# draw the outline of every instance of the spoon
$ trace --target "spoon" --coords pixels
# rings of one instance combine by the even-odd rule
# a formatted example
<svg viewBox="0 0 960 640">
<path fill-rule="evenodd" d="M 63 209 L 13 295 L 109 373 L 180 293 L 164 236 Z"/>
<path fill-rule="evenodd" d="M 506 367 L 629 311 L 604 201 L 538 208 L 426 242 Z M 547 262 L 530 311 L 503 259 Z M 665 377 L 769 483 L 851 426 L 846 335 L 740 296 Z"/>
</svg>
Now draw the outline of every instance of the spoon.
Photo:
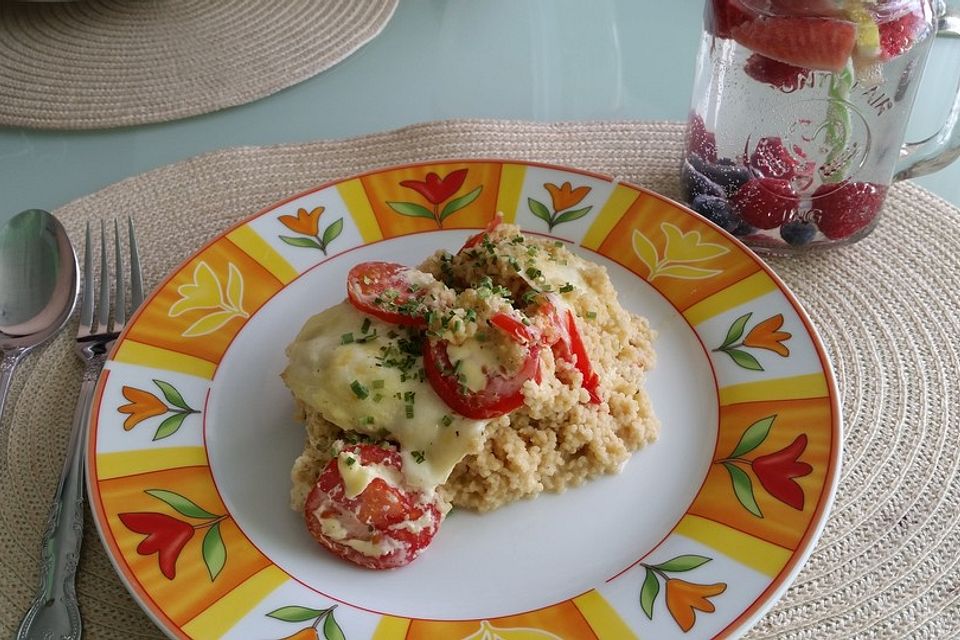
<svg viewBox="0 0 960 640">
<path fill-rule="evenodd" d="M 0 419 L 15 367 L 27 352 L 51 338 L 63 327 L 73 311 L 77 298 L 79 285 L 77 259 L 66 232 L 58 220 L 48 212 L 36 208 L 18 213 L 0 227 L 0 355 Z"/>
</svg>

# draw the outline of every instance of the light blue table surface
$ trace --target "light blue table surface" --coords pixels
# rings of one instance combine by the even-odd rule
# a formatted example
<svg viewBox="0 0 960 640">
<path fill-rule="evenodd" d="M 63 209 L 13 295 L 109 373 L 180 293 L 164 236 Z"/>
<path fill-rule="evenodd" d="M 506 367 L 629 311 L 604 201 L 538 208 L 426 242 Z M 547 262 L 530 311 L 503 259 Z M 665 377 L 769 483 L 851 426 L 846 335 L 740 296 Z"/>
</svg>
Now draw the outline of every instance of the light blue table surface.
<svg viewBox="0 0 960 640">
<path fill-rule="evenodd" d="M 253 103 L 189 119 L 153 125 L 99 131 L 69 132 L 0 128 L 0 220 L 23 209 L 38 207 L 50 210 L 121 179 L 207 151 L 241 145 L 258 145 L 355 136 L 434 119 L 473 117 L 541 120 L 620 119 L 686 119 L 702 13 L 701 0 L 482 0 L 401 0 L 395 15 L 381 35 L 334 68 L 300 84 Z M 907 137 L 917 139 L 935 133 L 947 112 L 960 72 L 960 40 L 940 39 L 928 63 Z M 916 182 L 960 206 L 960 165 L 959 161 L 944 171 Z"/>
</svg>

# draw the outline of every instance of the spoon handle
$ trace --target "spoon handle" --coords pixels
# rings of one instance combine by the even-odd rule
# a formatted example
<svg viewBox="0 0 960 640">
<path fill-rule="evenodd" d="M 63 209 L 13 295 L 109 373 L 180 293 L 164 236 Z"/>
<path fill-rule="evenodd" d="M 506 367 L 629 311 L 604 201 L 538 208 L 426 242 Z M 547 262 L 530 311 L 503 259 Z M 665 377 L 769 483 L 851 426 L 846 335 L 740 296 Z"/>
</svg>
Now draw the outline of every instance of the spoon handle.
<svg viewBox="0 0 960 640">
<path fill-rule="evenodd" d="M 99 366 L 86 368 L 75 413 L 63 469 L 42 541 L 40 573 L 40 587 L 18 630 L 15 640 L 44 640 L 51 637 L 60 640 L 78 640 L 81 636 L 81 619 L 75 591 L 75 578 L 83 536 L 84 500 L 83 471 L 83 447 Z"/>
<path fill-rule="evenodd" d="M 6 398 L 8 394 L 11 383 L 14 370 L 22 357 L 26 351 L 25 349 L 15 349 L 2 352 L 2 359 L 0 359 L 0 423 L 2 423 L 3 412 Z"/>
</svg>

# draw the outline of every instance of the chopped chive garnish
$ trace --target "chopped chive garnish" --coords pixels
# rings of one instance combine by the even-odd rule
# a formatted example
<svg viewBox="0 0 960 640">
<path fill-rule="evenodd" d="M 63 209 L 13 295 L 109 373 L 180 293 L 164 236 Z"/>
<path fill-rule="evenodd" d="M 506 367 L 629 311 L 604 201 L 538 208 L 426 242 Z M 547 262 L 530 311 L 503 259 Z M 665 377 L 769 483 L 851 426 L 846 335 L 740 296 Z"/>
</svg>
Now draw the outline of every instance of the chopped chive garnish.
<svg viewBox="0 0 960 640">
<path fill-rule="evenodd" d="M 419 464 L 425 462 L 425 455 L 423 451 L 417 450 L 411 452 L 411 455 L 415 461 L 415 462 Z"/>
<path fill-rule="evenodd" d="M 405 391 L 403 397 L 404 401 L 409 404 L 413 404 L 415 401 L 415 392 L 409 391 Z"/>
<path fill-rule="evenodd" d="M 385 383 L 383 379 L 377 379 L 372 381 L 371 385 L 373 389 L 381 389 L 383 388 Z"/>
<path fill-rule="evenodd" d="M 348 344 L 354 342 L 354 337 L 352 332 L 347 332 L 349 333 L 342 334 L 340 342 L 343 345 Z"/>
<path fill-rule="evenodd" d="M 562 293 L 566 293 L 571 292 L 573 291 L 575 287 L 571 283 L 567 283 L 565 284 L 559 288 L 559 292 Z"/>
<path fill-rule="evenodd" d="M 376 393 L 373 397 L 372 399 L 374 403 L 378 403 L 381 402 L 384 396 L 380 393 Z"/>
<path fill-rule="evenodd" d="M 359 381 L 355 380 L 350 384 L 351 389 L 356 396 L 360 399 L 365 399 L 368 397 L 369 393 L 368 389 L 362 384 Z"/>
<path fill-rule="evenodd" d="M 365 416 L 363 420 L 364 425 L 365 424 L 374 424 L 375 420 L 373 416 Z"/>
<path fill-rule="evenodd" d="M 405 415 L 407 419 L 412 419 L 414 416 L 414 407 L 412 404 L 409 404 L 405 405 Z"/>
<path fill-rule="evenodd" d="M 356 458 L 352 457 L 345 458 L 345 462 L 348 467 L 352 467 L 356 462 Z"/>
<path fill-rule="evenodd" d="M 369 318 L 365 318 L 361 327 L 361 333 L 367 333 L 369 330 L 371 325 L 371 321 Z"/>
<path fill-rule="evenodd" d="M 562 241 L 554 241 L 554 246 L 559 247 L 563 247 L 564 245 Z"/>
<path fill-rule="evenodd" d="M 447 427 L 451 425 L 453 421 L 453 419 L 450 415 L 446 414 L 442 417 L 441 422 L 444 427 Z"/>
<path fill-rule="evenodd" d="M 594 311 L 589 311 L 586 313 L 586 317 L 591 320 L 596 319 L 597 315 L 598 314 Z"/>
</svg>

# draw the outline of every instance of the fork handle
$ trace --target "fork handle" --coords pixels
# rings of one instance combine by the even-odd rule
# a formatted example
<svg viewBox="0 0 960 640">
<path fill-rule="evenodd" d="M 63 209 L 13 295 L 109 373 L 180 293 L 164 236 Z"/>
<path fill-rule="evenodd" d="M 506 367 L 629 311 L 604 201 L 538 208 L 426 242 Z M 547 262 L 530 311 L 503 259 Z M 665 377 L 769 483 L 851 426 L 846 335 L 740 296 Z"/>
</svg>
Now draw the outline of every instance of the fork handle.
<svg viewBox="0 0 960 640">
<path fill-rule="evenodd" d="M 81 620 L 75 589 L 75 580 L 82 542 L 84 511 L 83 460 L 84 442 L 99 366 L 85 371 L 75 412 L 63 469 L 48 519 L 47 527 L 42 540 L 40 571 L 40 587 L 15 636 L 15 640 L 79 640 L 81 636 Z"/>
</svg>

